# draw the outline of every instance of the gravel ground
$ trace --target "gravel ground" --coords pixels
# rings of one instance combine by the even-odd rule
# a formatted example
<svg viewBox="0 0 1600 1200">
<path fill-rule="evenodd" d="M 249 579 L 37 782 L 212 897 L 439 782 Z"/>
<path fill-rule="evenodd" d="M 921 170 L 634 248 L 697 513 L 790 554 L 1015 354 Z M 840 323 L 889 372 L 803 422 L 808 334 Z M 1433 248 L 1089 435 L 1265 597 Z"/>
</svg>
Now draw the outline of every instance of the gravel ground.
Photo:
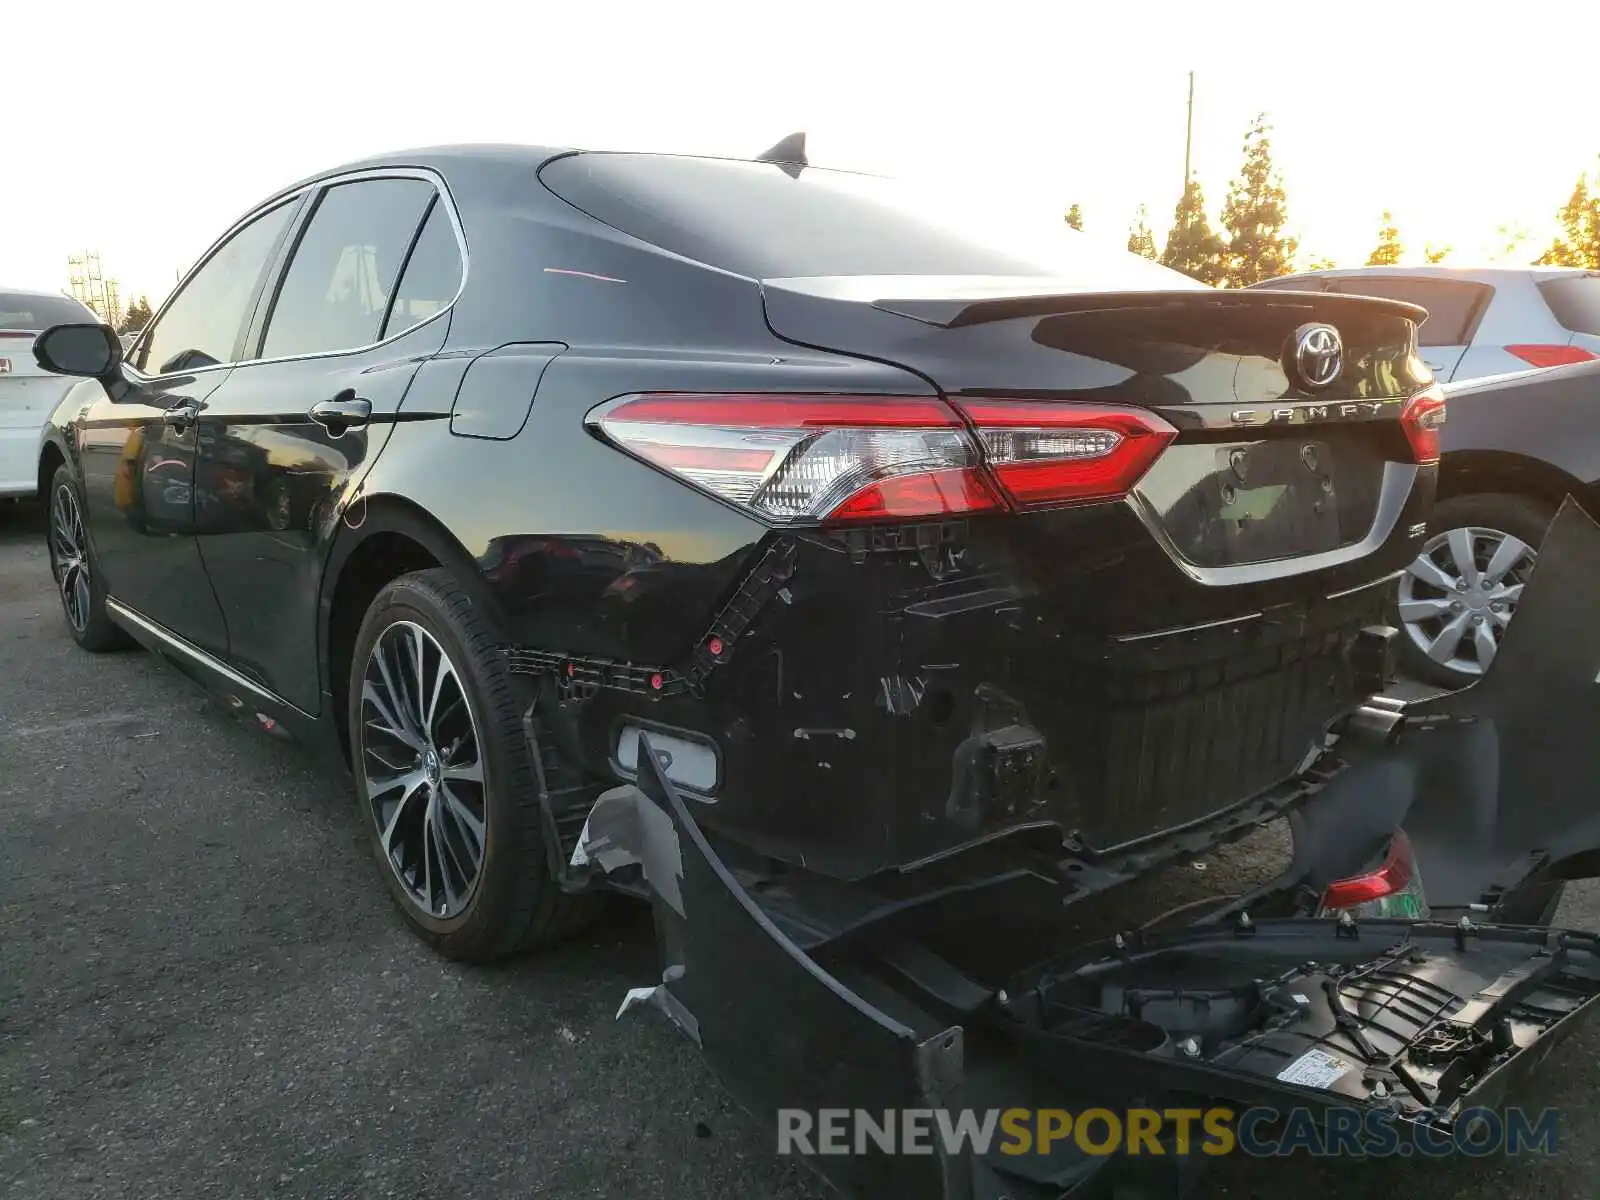
<svg viewBox="0 0 1600 1200">
<path fill-rule="evenodd" d="M 400 927 L 365 851 L 345 786 L 320 774 L 300 751 L 235 724 L 180 677 L 139 652 L 94 658 L 76 651 L 63 630 L 47 575 L 36 509 L 0 506 L 0 1195 L 12 1200 L 124 1197 L 740 1196 L 745 1200 L 819 1200 L 825 1193 L 799 1168 L 776 1159 L 767 1140 L 726 1099 L 689 1046 L 659 1020 L 612 1021 L 622 992 L 656 974 L 647 913 L 626 905 L 592 934 L 549 956 L 498 970 L 465 969 L 436 959 Z M 1223 1163 L 1204 1195 L 1355 1200 L 1403 1187 L 1409 1200 L 1592 1196 L 1600 1137 L 1593 1106 L 1600 1035 L 1584 1031 L 1571 1042 L 1533 1102 L 1564 1107 L 1560 1152 L 1552 1159 L 1455 1164 Z M 1218 856 L 1211 879 L 1258 875 L 1270 847 Z M 1581 927 L 1600 926 L 1600 892 L 1575 887 L 1562 920 Z"/>
</svg>

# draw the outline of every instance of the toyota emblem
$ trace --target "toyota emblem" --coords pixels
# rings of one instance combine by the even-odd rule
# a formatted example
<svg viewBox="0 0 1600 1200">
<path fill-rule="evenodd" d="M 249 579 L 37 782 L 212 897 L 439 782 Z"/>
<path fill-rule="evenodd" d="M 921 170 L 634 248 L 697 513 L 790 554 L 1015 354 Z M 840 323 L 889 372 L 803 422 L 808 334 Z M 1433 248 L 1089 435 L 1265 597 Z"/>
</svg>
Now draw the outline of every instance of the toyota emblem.
<svg viewBox="0 0 1600 1200">
<path fill-rule="evenodd" d="M 1341 374 L 1343 363 L 1343 346 L 1338 332 L 1332 325 L 1314 323 L 1301 326 L 1291 337 L 1292 373 L 1299 385 L 1308 390 L 1318 390 L 1330 386 Z"/>
</svg>

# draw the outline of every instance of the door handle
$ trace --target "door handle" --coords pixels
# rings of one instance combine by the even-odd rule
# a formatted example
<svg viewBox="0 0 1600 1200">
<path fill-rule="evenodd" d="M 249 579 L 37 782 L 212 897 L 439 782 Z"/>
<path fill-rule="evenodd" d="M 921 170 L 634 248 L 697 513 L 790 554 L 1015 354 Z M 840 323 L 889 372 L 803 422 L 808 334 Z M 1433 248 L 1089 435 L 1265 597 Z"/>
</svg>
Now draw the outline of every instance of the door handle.
<svg viewBox="0 0 1600 1200">
<path fill-rule="evenodd" d="M 353 391 L 347 390 L 330 399 L 319 402 L 309 411 L 311 419 L 324 426 L 337 436 L 352 428 L 364 426 L 371 417 L 372 406 L 369 400 L 355 396 Z"/>
<path fill-rule="evenodd" d="M 164 423 L 173 428 L 175 432 L 181 433 L 198 419 L 200 405 L 193 401 L 186 400 L 173 405 L 165 410 L 163 416 Z"/>
</svg>

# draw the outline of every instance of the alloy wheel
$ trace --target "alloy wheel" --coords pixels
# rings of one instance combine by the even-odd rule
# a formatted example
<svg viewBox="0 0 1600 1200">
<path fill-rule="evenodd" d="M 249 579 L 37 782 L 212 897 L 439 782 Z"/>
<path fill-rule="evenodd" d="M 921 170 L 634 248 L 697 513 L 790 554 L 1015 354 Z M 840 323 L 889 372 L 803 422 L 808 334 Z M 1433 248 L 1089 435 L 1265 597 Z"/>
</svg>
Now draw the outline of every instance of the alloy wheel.
<svg viewBox="0 0 1600 1200">
<path fill-rule="evenodd" d="M 363 671 L 358 745 L 367 801 L 386 858 L 411 903 L 434 919 L 450 919 L 465 911 L 482 872 L 486 845 L 488 810 L 481 737 L 458 671 L 439 642 L 422 625 L 399 620 L 385 628 L 373 645 Z"/>
<path fill-rule="evenodd" d="M 1431 660 L 1462 675 L 1480 675 L 1490 667 L 1538 557 L 1536 549 L 1520 539 L 1501 530 L 1482 527 L 1465 527 L 1448 530 L 1431 538 L 1401 579 L 1399 613 L 1408 637 Z"/>
<path fill-rule="evenodd" d="M 49 544 L 52 568 L 66 615 L 73 629 L 81 634 L 88 628 L 91 612 L 90 570 L 81 509 L 73 489 L 67 483 L 58 486 L 52 499 Z"/>
</svg>

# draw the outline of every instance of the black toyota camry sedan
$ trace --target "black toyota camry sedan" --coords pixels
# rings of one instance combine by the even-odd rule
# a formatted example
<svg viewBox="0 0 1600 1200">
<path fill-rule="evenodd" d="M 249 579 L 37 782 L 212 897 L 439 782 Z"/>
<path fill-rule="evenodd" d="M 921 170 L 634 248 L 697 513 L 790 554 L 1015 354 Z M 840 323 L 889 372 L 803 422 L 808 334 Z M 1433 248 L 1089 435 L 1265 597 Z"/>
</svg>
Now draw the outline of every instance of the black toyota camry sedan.
<svg viewBox="0 0 1600 1200">
<path fill-rule="evenodd" d="M 272 195 L 224 232 L 127 352 L 100 326 L 56 326 L 35 343 L 41 366 L 82 378 L 54 414 L 38 465 L 53 569 L 72 636 L 88 651 L 142 642 L 270 734 L 308 741 L 346 764 L 382 878 L 411 926 L 449 957 L 494 960 L 570 930 L 602 889 L 652 900 L 667 962 L 661 986 L 645 990 L 756 1107 L 838 1097 L 907 1104 L 956 1071 L 960 1028 L 986 1024 L 1031 1070 L 1100 1055 L 1062 1086 L 1135 1081 L 1158 1058 L 1173 1088 L 1273 1087 L 1277 1066 L 1240 1050 L 1267 1009 L 1225 998 L 1316 959 L 1359 974 L 1389 941 L 1321 940 L 1361 919 L 1490 910 L 1536 868 L 1515 837 L 1476 842 L 1409 793 L 1326 812 L 1359 749 L 1417 757 L 1435 742 L 1402 738 L 1399 706 L 1373 707 L 1396 636 L 1384 622 L 1395 580 L 1426 540 L 1444 403 L 1415 347 L 1422 310 L 1395 301 L 1276 291 L 1219 292 L 1053 224 L 1038 233 L 945 190 L 815 168 L 793 141 L 754 161 L 509 147 L 437 148 L 359 162 Z M 1242 967 L 1198 943 L 1136 961 L 1116 988 L 1063 966 L 1016 983 L 1014 972 L 1071 950 L 1060 915 L 1290 812 L 1309 845 L 1272 889 L 1234 902 L 1251 930 L 1283 922 Z M 1548 931 L 1479 959 L 1416 926 L 1417 956 L 1382 968 L 1445 995 L 1489 994 Z M 866 1158 L 829 1165 L 835 1180 L 869 1190 L 891 1171 L 894 1195 L 936 1194 L 925 1160 Z M 1470 1095 L 1466 1067 L 1391 1091 L 1432 1112 Z M 1122 1011 L 1141 982 L 1210 994 L 1215 1028 L 1183 1004 Z M 1311 1005 L 1303 1049 L 1329 1044 L 1337 1015 Z M 1513 1050 L 1557 1023 L 1528 1015 Z"/>
</svg>

